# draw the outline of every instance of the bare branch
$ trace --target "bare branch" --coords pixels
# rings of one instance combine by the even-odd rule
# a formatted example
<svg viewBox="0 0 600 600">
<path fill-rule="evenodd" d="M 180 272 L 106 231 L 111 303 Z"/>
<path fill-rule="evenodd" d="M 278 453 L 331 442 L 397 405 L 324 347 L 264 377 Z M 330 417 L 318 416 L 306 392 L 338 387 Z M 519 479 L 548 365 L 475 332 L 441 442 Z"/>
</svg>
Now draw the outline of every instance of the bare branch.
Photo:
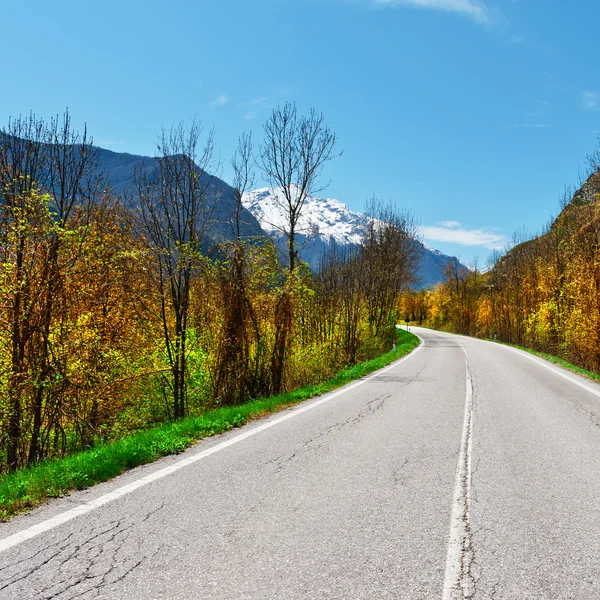
<svg viewBox="0 0 600 600">
<path fill-rule="evenodd" d="M 287 218 L 284 233 L 288 241 L 290 273 L 294 270 L 298 256 L 296 241 L 297 227 L 306 199 L 324 188 L 317 185 L 325 163 L 340 155 L 335 153 L 336 136 L 326 124 L 322 114 L 317 114 L 313 108 L 307 117 L 298 117 L 295 104 L 287 103 L 282 107 L 277 107 L 264 125 L 264 140 L 260 149 L 259 166 L 272 186 L 279 189 L 281 193 L 276 199 Z"/>
</svg>

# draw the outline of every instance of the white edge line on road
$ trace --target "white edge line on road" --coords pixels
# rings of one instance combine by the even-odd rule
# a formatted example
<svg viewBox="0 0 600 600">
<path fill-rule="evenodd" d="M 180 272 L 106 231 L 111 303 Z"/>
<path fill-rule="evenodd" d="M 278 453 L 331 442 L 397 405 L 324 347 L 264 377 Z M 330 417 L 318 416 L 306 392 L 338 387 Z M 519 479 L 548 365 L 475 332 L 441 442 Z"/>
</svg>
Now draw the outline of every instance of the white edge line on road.
<svg viewBox="0 0 600 600">
<path fill-rule="evenodd" d="M 466 375 L 465 402 L 463 425 L 458 463 L 456 471 L 455 486 L 452 505 L 449 540 L 446 561 L 442 600 L 455 600 L 469 597 L 471 584 L 470 563 L 472 557 L 470 527 L 471 473 L 472 440 L 473 422 L 473 387 L 468 358 L 465 349 L 461 346 L 465 355 Z"/>
<path fill-rule="evenodd" d="M 0 553 L 69 521 L 92 511 L 106 504 L 124 496 L 146 485 L 199 461 L 292 418 L 318 407 L 356 388 L 390 370 L 412 357 L 424 347 L 423 339 L 418 336 L 421 344 L 405 357 L 378 371 L 360 380 L 309 404 L 295 408 L 283 415 L 250 429 L 236 436 L 191 456 L 184 458 L 169 466 L 157 471 L 81 505 L 0 540 Z"/>
<path fill-rule="evenodd" d="M 531 354 L 526 351 L 503 344 L 500 344 L 489 341 L 476 338 L 468 338 L 482 343 L 493 344 L 497 347 L 500 347 L 513 352 L 531 361 L 574 384 L 600 398 L 600 391 L 588 385 L 565 372 L 558 366 L 548 362 L 544 359 Z"/>
<path fill-rule="evenodd" d="M 484 344 L 492 344 L 496 347 L 511 351 L 533 362 L 555 374 L 600 398 L 600 390 L 589 385 L 579 380 L 575 377 L 563 371 L 564 368 L 549 362 L 542 358 L 531 354 L 524 350 L 500 343 L 496 343 L 488 340 L 483 340 L 479 338 L 456 334 L 450 334 L 442 331 L 446 335 L 463 338 L 466 340 L 473 341 Z M 438 332 L 435 330 L 429 330 L 427 331 Z M 579 377 L 585 377 L 583 375 Z"/>
</svg>

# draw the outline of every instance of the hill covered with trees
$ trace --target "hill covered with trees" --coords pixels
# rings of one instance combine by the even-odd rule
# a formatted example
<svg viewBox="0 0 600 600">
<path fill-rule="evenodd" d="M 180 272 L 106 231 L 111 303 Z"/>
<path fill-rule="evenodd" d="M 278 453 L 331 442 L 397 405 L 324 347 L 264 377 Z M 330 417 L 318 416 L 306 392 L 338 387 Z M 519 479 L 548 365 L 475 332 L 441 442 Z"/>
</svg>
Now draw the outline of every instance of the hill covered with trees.
<svg viewBox="0 0 600 600">
<path fill-rule="evenodd" d="M 447 270 L 446 281 L 431 291 L 405 296 L 403 309 L 406 314 L 435 328 L 509 342 L 554 355 L 593 372 L 600 373 L 600 152 L 588 158 L 590 175 L 582 186 L 563 200 L 559 214 L 540 236 L 520 242 L 503 256 L 497 257 L 494 266 L 486 273 L 468 271 L 453 264 Z"/>
</svg>

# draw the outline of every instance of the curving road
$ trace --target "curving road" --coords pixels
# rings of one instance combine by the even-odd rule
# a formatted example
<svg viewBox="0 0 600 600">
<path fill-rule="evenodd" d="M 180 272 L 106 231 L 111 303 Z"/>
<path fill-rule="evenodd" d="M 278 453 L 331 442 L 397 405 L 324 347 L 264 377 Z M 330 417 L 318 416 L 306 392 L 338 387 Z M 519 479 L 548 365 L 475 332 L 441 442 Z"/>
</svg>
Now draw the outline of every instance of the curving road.
<svg viewBox="0 0 600 600">
<path fill-rule="evenodd" d="M 0 526 L 0 599 L 126 598 L 131 599 L 456 599 L 600 599 L 600 386 L 524 353 L 500 345 L 417 328 L 423 344 L 407 358 L 358 383 L 227 434 L 206 440 L 184 453 L 132 471 L 108 483 L 54 502 Z"/>
</svg>

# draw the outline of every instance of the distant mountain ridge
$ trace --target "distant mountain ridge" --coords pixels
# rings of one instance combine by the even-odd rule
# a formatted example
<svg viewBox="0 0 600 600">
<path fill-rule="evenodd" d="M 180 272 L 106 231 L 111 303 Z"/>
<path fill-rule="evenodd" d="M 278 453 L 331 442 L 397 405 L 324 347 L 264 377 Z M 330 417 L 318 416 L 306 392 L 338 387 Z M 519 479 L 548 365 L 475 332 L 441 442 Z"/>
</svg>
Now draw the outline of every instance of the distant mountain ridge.
<svg viewBox="0 0 600 600">
<path fill-rule="evenodd" d="M 300 255 L 313 269 L 318 268 L 321 258 L 334 243 L 339 247 L 359 245 L 368 223 L 368 217 L 362 213 L 353 211 L 346 205 L 337 199 L 329 198 L 307 197 L 299 223 L 298 236 L 298 245 L 301 249 Z M 284 230 L 285 218 L 280 205 L 284 199 L 280 189 L 262 188 L 244 194 L 242 201 L 243 205 L 257 220 L 264 231 L 273 238 L 283 251 L 285 242 Z M 421 262 L 418 274 L 419 282 L 416 287 L 420 289 L 428 288 L 445 279 L 444 271 L 449 262 L 458 260 L 454 257 L 448 256 L 418 240 L 421 250 Z"/>
<path fill-rule="evenodd" d="M 136 168 L 145 166 L 150 170 L 156 167 L 157 158 L 131 154 L 114 152 L 106 149 L 97 148 L 99 153 L 99 170 L 104 172 L 113 191 L 118 197 L 129 196 L 135 197 L 135 191 L 134 176 Z M 210 242 L 217 243 L 225 239 L 231 239 L 232 233 L 229 224 L 229 218 L 234 212 L 235 200 L 234 189 L 221 179 L 197 169 L 199 174 L 208 184 L 208 202 L 213 203 L 213 225 L 209 234 Z M 243 236 L 262 236 L 263 232 L 256 218 L 248 210 L 243 210 L 241 215 L 242 231 Z"/>
</svg>

